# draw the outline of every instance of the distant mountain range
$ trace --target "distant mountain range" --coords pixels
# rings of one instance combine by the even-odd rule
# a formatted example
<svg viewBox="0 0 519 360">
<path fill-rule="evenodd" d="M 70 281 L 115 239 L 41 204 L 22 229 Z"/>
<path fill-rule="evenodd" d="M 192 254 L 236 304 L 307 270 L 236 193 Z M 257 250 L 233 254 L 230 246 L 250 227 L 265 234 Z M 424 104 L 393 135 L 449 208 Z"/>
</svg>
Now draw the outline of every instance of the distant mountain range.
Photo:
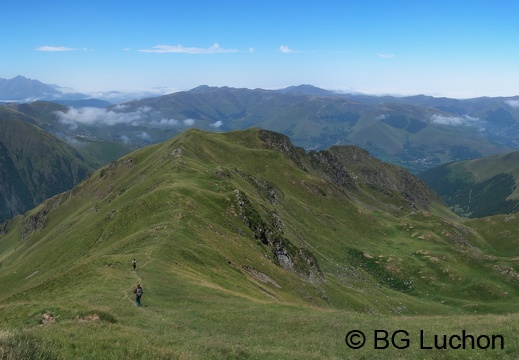
<svg viewBox="0 0 519 360">
<path fill-rule="evenodd" d="M 257 127 L 282 133 L 290 137 L 296 145 L 309 149 L 326 149 L 334 145 L 358 145 L 380 159 L 403 166 L 415 173 L 449 162 L 495 155 L 519 149 L 519 97 L 460 99 L 438 98 L 421 95 L 408 97 L 378 96 L 338 93 L 308 85 L 300 85 L 278 90 L 248 89 L 202 86 L 186 91 L 106 106 L 105 102 L 93 99 L 87 100 L 59 101 L 68 107 L 59 108 L 39 102 L 31 104 L 9 104 L 11 108 L 31 116 L 35 109 L 47 130 L 61 138 L 83 138 L 123 142 L 136 148 L 166 140 L 191 127 L 209 131 L 227 131 Z"/>
<path fill-rule="evenodd" d="M 358 145 L 378 158 L 404 167 L 422 176 L 430 186 L 442 196 L 447 205 L 463 216 L 479 217 L 491 214 L 513 212 L 517 210 L 515 191 L 515 171 L 504 167 L 497 173 L 473 168 L 467 173 L 465 163 L 446 165 L 453 162 L 495 156 L 492 161 L 507 164 L 500 155 L 519 149 L 519 97 L 465 99 L 436 98 L 422 95 L 408 97 L 374 96 L 359 94 L 342 94 L 308 85 L 294 86 L 279 90 L 241 89 L 203 85 L 191 90 L 112 105 L 105 101 L 94 99 L 25 102 L 17 101 L 0 107 L 0 120 L 5 120 L 30 123 L 68 143 L 90 168 L 97 168 L 137 148 L 166 140 L 190 128 L 219 132 L 259 127 L 288 135 L 295 144 L 308 150 L 323 150 L 338 145 Z M 7 98 L 41 95 L 57 96 L 59 88 L 19 76 L 8 81 L 0 81 L 0 93 Z M 478 189 L 487 190 L 499 187 L 503 197 L 493 196 L 490 206 L 487 195 L 476 196 Z M 3 211 L 6 217 L 27 209 L 28 205 Z M 479 164 L 484 162 L 473 161 L 466 164 Z M 18 159 L 23 165 L 27 159 Z M 471 172 L 478 177 L 469 177 Z M 17 200 L 14 204 L 24 203 Z"/>
<path fill-rule="evenodd" d="M 85 98 L 87 95 L 76 93 L 66 93 L 60 90 L 60 86 L 45 84 L 37 80 L 30 79 L 19 75 L 11 79 L 0 79 L 0 101 L 6 102 L 15 101 L 27 101 L 32 99 L 32 101 L 41 99 L 50 100 L 69 99 L 69 100 Z"/>
<path fill-rule="evenodd" d="M 4 79 L 0 78 L 0 104 L 10 103 L 14 102 L 18 103 L 23 102 L 28 102 L 40 100 L 51 101 L 76 107 L 88 106 L 95 107 L 105 107 L 111 104 L 118 103 L 153 96 L 157 96 L 157 91 L 125 92 L 115 91 L 97 92 L 95 95 L 78 92 L 72 89 L 62 87 L 58 85 L 49 84 L 45 84 L 38 80 L 28 78 L 19 75 L 11 79 Z M 165 92 L 159 90 L 161 94 Z"/>
<path fill-rule="evenodd" d="M 461 100 L 423 96 L 404 97 L 378 96 L 333 93 L 307 85 L 278 90 L 219 88 L 203 86 L 187 91 L 126 103 L 108 110 L 122 116 L 139 119 L 128 121 L 138 127 L 125 134 L 137 144 L 143 127 L 159 126 L 180 132 L 188 126 L 213 131 L 226 131 L 258 127 L 282 133 L 290 137 L 294 143 L 307 149 L 325 149 L 331 146 L 353 144 L 364 148 L 377 157 L 403 166 L 415 173 L 448 162 L 492 155 L 519 149 L 519 143 L 516 135 L 519 131 L 519 97 L 507 98 L 484 98 Z"/>
</svg>

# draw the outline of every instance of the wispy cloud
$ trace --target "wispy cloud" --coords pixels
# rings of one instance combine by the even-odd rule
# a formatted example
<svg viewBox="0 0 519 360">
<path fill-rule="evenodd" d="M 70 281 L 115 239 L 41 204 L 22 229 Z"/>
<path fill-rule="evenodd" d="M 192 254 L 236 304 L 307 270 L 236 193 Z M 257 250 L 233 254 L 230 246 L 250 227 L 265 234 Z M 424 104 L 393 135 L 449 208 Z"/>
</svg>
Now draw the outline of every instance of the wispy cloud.
<svg viewBox="0 0 519 360">
<path fill-rule="evenodd" d="M 144 132 L 142 132 L 139 134 L 138 135 L 141 139 L 146 140 L 150 140 L 151 138 L 148 133 L 143 131 Z"/>
<path fill-rule="evenodd" d="M 159 120 L 154 120 L 150 122 L 149 123 L 150 126 L 155 127 L 168 127 L 175 126 L 179 124 L 179 121 L 174 119 L 169 119 L 163 118 Z"/>
<path fill-rule="evenodd" d="M 376 55 L 380 58 L 390 59 L 388 58 L 394 58 L 397 56 L 394 54 L 388 54 L 380 53 Z"/>
<path fill-rule="evenodd" d="M 218 129 L 219 128 L 223 125 L 223 122 L 221 121 L 217 121 L 209 125 L 210 126 Z"/>
<path fill-rule="evenodd" d="M 281 45 L 279 48 L 279 50 L 283 53 L 287 54 L 288 53 L 301 53 L 301 51 L 292 49 L 290 48 L 286 45 Z"/>
<path fill-rule="evenodd" d="M 79 49 L 81 48 L 73 48 L 61 46 L 42 46 L 35 49 L 36 51 L 49 52 L 58 52 L 77 51 L 87 51 L 89 50 L 85 48 Z"/>
<path fill-rule="evenodd" d="M 461 126 L 473 126 L 483 128 L 484 121 L 479 118 L 467 115 L 459 116 L 448 116 L 437 114 L 435 114 L 430 117 L 432 123 L 440 125 Z"/>
<path fill-rule="evenodd" d="M 511 107 L 515 108 L 519 108 L 519 100 L 515 100 L 511 99 L 509 100 L 505 100 L 504 102 Z"/>
<path fill-rule="evenodd" d="M 146 106 L 140 107 L 132 111 L 126 111 L 129 105 L 117 105 L 112 110 L 88 107 L 80 108 L 70 108 L 65 112 L 57 111 L 56 114 L 61 122 L 67 125 L 72 129 L 76 129 L 79 124 L 94 126 L 112 126 L 116 125 L 139 126 L 144 126 L 152 128 L 173 128 L 181 125 L 180 121 L 170 118 L 166 118 L 160 117 L 160 113 L 156 112 L 150 107 Z M 191 126 L 195 121 L 188 119 L 183 121 L 184 126 Z"/>
<path fill-rule="evenodd" d="M 187 47 L 180 45 L 159 45 L 155 46 L 151 49 L 144 49 L 138 50 L 139 52 L 152 53 L 174 53 L 197 54 L 211 54 L 230 53 L 234 53 L 239 51 L 236 49 L 228 49 L 220 47 L 218 43 L 214 43 L 213 45 L 207 48 Z"/>
<path fill-rule="evenodd" d="M 111 126 L 119 124 L 136 125 L 141 119 L 146 118 L 146 114 L 150 112 L 150 107 L 142 107 L 133 112 L 122 112 L 90 107 L 85 107 L 83 108 L 69 108 L 67 112 L 57 111 L 56 113 L 61 122 L 69 125 L 71 129 L 77 128 L 77 124 L 100 125 L 107 125 Z M 115 108 L 118 110 L 122 110 L 122 108 Z"/>
</svg>

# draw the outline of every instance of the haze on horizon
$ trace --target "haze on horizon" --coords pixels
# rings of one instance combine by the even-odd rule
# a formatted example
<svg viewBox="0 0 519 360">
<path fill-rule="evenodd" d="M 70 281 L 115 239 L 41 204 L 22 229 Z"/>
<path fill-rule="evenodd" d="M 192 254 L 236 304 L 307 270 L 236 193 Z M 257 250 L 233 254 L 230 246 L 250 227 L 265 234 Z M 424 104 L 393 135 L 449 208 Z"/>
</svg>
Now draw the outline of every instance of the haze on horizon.
<svg viewBox="0 0 519 360">
<path fill-rule="evenodd" d="M 373 94 L 413 95 L 418 94 L 459 98 L 519 95 L 519 73 L 516 69 L 519 58 L 519 49 L 514 45 L 519 34 L 516 17 L 519 3 L 511 1 L 491 2 L 453 1 L 422 2 L 392 1 L 329 1 L 325 3 L 289 1 L 193 1 L 180 3 L 160 0 L 143 3 L 116 0 L 108 2 L 92 1 L 69 2 L 52 0 L 47 2 L 21 1 L 3 4 L 4 28 L 9 30 L 0 43 L 1 78 L 11 78 L 20 75 L 83 92 L 108 91 L 140 91 L 151 90 L 167 92 L 190 89 L 202 85 L 273 89 L 302 84 L 311 84 L 325 89 Z"/>
</svg>

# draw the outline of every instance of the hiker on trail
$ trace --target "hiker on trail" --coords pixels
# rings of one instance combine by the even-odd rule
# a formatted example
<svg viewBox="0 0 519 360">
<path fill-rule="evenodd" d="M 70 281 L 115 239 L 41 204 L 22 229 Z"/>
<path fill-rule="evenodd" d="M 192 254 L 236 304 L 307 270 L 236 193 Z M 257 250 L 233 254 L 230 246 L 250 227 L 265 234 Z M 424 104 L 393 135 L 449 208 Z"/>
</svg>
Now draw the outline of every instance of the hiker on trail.
<svg viewBox="0 0 519 360">
<path fill-rule="evenodd" d="M 139 307 L 141 306 L 140 300 L 142 295 L 143 295 L 143 290 L 139 283 L 138 285 L 137 283 L 137 287 L 132 291 L 135 293 L 136 299 L 135 297 L 136 306 Z"/>
<path fill-rule="evenodd" d="M 136 270 L 136 262 L 137 264 L 135 257 L 132 261 L 132 265 L 134 270 Z"/>
</svg>

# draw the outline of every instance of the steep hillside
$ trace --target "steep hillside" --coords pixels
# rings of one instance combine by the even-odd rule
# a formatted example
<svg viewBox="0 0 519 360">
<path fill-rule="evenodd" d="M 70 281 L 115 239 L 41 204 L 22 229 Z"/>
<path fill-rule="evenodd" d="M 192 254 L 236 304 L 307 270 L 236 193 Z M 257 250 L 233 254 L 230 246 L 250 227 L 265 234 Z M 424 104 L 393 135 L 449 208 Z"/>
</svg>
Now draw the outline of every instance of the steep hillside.
<svg viewBox="0 0 519 360">
<path fill-rule="evenodd" d="M 499 214 L 510 214 L 519 211 L 519 190 L 517 186 L 519 179 L 519 152 L 513 152 L 507 154 L 451 163 L 432 169 L 420 174 L 421 178 L 444 199 L 445 203 L 454 211 L 461 215 L 475 218 Z"/>
<path fill-rule="evenodd" d="M 32 119 L 26 118 L 21 114 L 4 109 L 0 113 L 0 165 L 2 169 L 0 185 L 0 220 L 4 220 L 32 208 L 47 198 L 70 189 L 86 177 L 91 168 L 87 165 L 78 152 L 63 142 L 30 123 Z"/>
<path fill-rule="evenodd" d="M 98 167 L 118 158 L 144 145 L 165 140 L 178 133 L 177 129 L 172 131 L 160 126 L 151 129 L 131 122 L 136 120 L 141 116 L 145 116 L 145 112 L 128 116 L 119 115 L 112 111 L 103 108 L 93 100 L 89 104 L 86 99 L 84 102 L 79 101 L 73 102 L 77 105 L 82 103 L 86 105 L 77 108 L 47 101 L 40 101 L 18 104 L 12 103 L 5 106 L 5 107 L 26 115 L 36 124 L 43 129 L 67 142 L 78 150 L 93 164 Z"/>
<path fill-rule="evenodd" d="M 350 328 L 372 328 L 381 318 L 388 327 L 401 328 L 403 321 L 414 330 L 422 322 L 414 316 L 517 312 L 519 291 L 513 258 L 519 255 L 517 250 L 502 252 L 494 238 L 485 236 L 485 224 L 471 228 L 438 203 L 436 196 L 411 174 L 371 158 L 365 151 L 352 147 L 306 153 L 281 134 L 255 129 L 215 134 L 192 129 L 171 140 L 136 151 L 97 171 L 71 191 L 54 196 L 32 211 L 3 225 L 0 237 L 0 284 L 9 284 L 0 294 L 0 326 L 8 329 L 0 348 L 23 351 L 28 347 L 43 354 L 73 358 L 88 356 L 110 358 L 345 358 L 344 335 Z M 466 318 L 463 322 L 474 329 L 505 330 L 515 339 L 507 318 L 495 318 L 490 326 L 484 319 Z M 133 307 L 131 288 L 139 281 L 145 289 L 144 308 Z M 458 321 L 446 318 L 430 320 L 431 330 L 444 331 Z M 388 317 L 366 318 L 367 314 L 408 315 L 399 319 Z M 371 358 L 387 358 L 388 353 L 364 354 Z M 403 357 L 421 357 L 415 348 Z M 137 270 L 132 272 L 130 260 L 137 258 Z"/>
<path fill-rule="evenodd" d="M 383 162 L 373 157 L 365 150 L 355 146 L 334 146 L 329 149 L 329 152 L 336 156 L 345 166 L 367 193 L 371 193 L 374 198 L 379 200 L 383 204 L 394 206 L 401 200 L 406 200 L 408 205 L 417 210 L 427 208 L 431 202 L 441 203 L 440 197 L 434 192 L 421 180 L 404 169 L 392 164 Z"/>
<path fill-rule="evenodd" d="M 4 119 L 19 119 L 36 125 L 51 134 L 61 139 L 76 149 L 90 166 L 97 168 L 110 162 L 134 150 L 137 147 L 124 141 L 126 135 L 119 133 L 112 134 L 108 129 L 95 127 L 94 131 L 87 125 L 72 123 L 63 120 L 57 114 L 66 112 L 71 108 L 61 104 L 45 101 L 35 101 L 37 102 L 19 104 L 13 103 L 8 104 L 0 108 L 0 113 Z"/>
</svg>

